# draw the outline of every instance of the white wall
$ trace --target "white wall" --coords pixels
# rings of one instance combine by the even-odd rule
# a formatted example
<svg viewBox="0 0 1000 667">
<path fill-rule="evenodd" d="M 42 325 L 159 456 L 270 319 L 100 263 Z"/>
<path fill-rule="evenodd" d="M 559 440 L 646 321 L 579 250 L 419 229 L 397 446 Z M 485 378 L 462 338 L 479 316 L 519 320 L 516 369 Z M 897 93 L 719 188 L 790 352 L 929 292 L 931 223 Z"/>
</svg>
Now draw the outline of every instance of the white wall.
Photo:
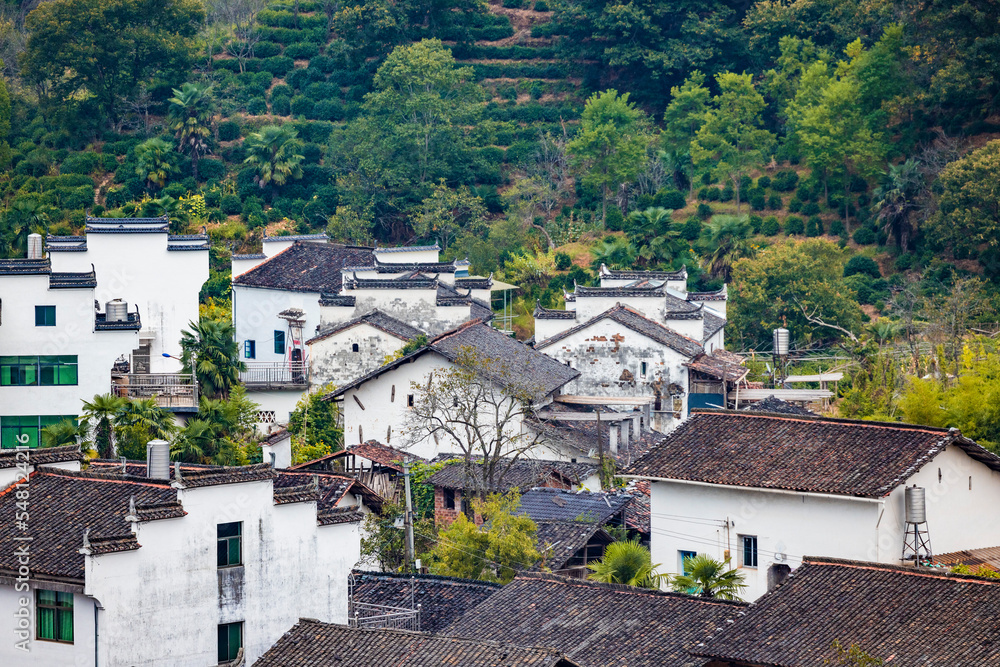
<svg viewBox="0 0 1000 667">
<path fill-rule="evenodd" d="M 15 588 L 16 581 L 0 578 L 0 615 L 4 620 L 7 630 L 4 634 L 4 641 L 0 642 L 0 664 L 11 667 L 27 666 L 34 667 L 92 667 L 95 663 L 94 640 L 94 599 L 82 594 L 82 586 L 56 583 L 43 583 L 31 585 L 29 591 L 20 591 Z M 73 602 L 74 607 L 73 622 L 74 640 L 73 644 L 35 639 L 35 588 L 74 593 Z M 20 600 L 23 596 L 29 599 L 30 637 L 27 653 L 15 648 L 15 642 L 20 640 L 14 633 L 15 613 L 21 609 Z M 107 664 L 103 653 L 100 657 L 102 667 Z"/>
<path fill-rule="evenodd" d="M 146 522 L 136 527 L 141 549 L 87 558 L 87 594 L 101 601 L 100 640 L 106 667 L 134 665 L 196 667 L 217 663 L 217 624 L 243 620 L 246 661 L 251 664 L 302 616 L 329 622 L 347 622 L 347 578 L 361 551 L 358 524 L 317 526 L 315 503 L 273 504 L 271 481 L 185 489 L 180 494 L 187 515 L 183 518 Z M 219 569 L 216 564 L 216 524 L 231 521 L 243 521 L 243 567 Z"/>
<path fill-rule="evenodd" d="M 406 249 L 398 248 L 391 252 L 386 252 L 384 248 L 375 250 L 374 253 L 378 262 L 383 264 L 400 263 L 437 263 L 439 260 L 439 249 L 434 246 L 416 246 L 412 249 Z"/>
<path fill-rule="evenodd" d="M 0 423 L 4 416 L 61 415 L 81 415 L 82 401 L 92 399 L 95 394 L 107 394 L 111 387 L 111 366 L 120 355 L 129 355 L 138 345 L 138 331 L 95 331 L 94 289 L 48 289 L 49 275 L 0 276 L 0 356 L 76 355 L 78 364 L 78 384 L 57 386 L 0 386 Z M 56 326 L 35 326 L 35 305 L 54 305 L 56 309 Z"/>
<path fill-rule="evenodd" d="M 236 339 L 240 347 L 240 357 L 245 363 L 286 361 L 292 342 L 288 334 L 288 322 L 278 317 L 279 313 L 290 308 L 299 308 L 305 312 L 305 323 L 302 336 L 307 340 L 313 336 L 320 322 L 318 301 L 320 294 L 313 292 L 300 292 L 233 285 L 233 315 Z M 281 354 L 274 351 L 274 331 L 285 332 L 285 345 Z M 254 340 L 256 344 L 256 356 L 252 359 L 245 358 L 244 345 L 245 340 Z"/>
<path fill-rule="evenodd" d="M 120 296 L 131 304 L 138 304 L 144 332 L 151 332 L 155 337 L 152 344 L 150 361 L 152 373 L 180 372 L 180 362 L 161 356 L 165 353 L 180 357 L 180 336 L 191 322 L 198 322 L 198 296 L 203 283 L 208 279 L 209 267 L 208 251 L 168 251 L 166 233 L 135 233 L 129 234 L 89 233 L 87 237 L 87 252 L 50 252 L 53 271 L 89 271 L 92 263 L 96 270 L 98 286 L 95 298 L 102 303 Z"/>
<path fill-rule="evenodd" d="M 248 399 L 258 404 L 260 411 L 274 411 L 276 424 L 287 424 L 291 413 L 295 408 L 298 402 L 306 392 L 297 390 L 250 390 L 246 392 Z"/>
<path fill-rule="evenodd" d="M 405 346 L 406 341 L 385 332 L 366 323 L 359 324 L 317 341 L 309 345 L 310 387 L 316 388 L 331 384 L 335 387 L 342 386 L 382 366 L 387 356 L 394 354 Z M 358 345 L 358 352 L 353 351 L 354 344 Z"/>
</svg>

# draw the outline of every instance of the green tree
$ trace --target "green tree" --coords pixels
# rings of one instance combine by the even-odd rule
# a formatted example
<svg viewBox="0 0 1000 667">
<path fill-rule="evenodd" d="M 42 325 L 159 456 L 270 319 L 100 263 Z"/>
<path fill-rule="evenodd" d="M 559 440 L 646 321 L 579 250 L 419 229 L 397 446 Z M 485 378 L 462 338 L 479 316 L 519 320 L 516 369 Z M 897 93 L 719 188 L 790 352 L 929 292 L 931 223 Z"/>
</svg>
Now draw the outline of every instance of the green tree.
<svg viewBox="0 0 1000 667">
<path fill-rule="evenodd" d="M 710 91 L 704 86 L 705 75 L 696 70 L 682 84 L 671 88 L 671 100 L 664 113 L 661 138 L 664 148 L 676 155 L 686 155 L 688 163 L 688 175 L 690 196 L 694 196 L 694 164 L 691 151 L 691 145 L 704 122 L 710 98 Z"/>
<path fill-rule="evenodd" d="M 4 252 L 11 257 L 24 257 L 26 253 L 28 236 L 33 233 L 45 233 L 49 219 L 39 199 L 32 197 L 20 197 L 15 199 L 3 217 L 4 225 L 6 229 L 0 238 Z"/>
<path fill-rule="evenodd" d="M 176 160 L 176 154 L 173 149 L 172 142 L 156 137 L 147 140 L 136 146 L 134 150 L 136 161 L 135 173 L 141 178 L 147 181 L 151 186 L 162 187 L 173 173 L 177 173 Z"/>
<path fill-rule="evenodd" d="M 221 397 L 225 399 L 239 382 L 239 372 L 245 370 L 247 365 L 239 357 L 239 347 L 234 337 L 234 328 L 231 322 L 201 318 L 197 324 L 190 322 L 188 330 L 182 332 L 181 340 L 183 373 L 195 373 L 200 389 L 201 395 L 211 398 Z"/>
<path fill-rule="evenodd" d="M 979 254 L 980 258 L 988 252 L 996 253 L 1000 247 L 1000 190 L 996 187 L 1000 180 L 1000 140 L 995 140 L 947 165 L 940 175 L 939 184 L 941 192 L 939 200 L 939 212 L 931 222 L 931 234 L 939 242 L 947 245 L 957 254 Z"/>
<path fill-rule="evenodd" d="M 634 179 L 641 171 L 647 160 L 647 149 L 651 141 L 646 114 L 629 101 L 629 92 L 619 96 L 615 89 L 591 95 L 582 113 L 579 132 L 567 146 L 572 165 L 580 174 L 585 185 L 598 188 L 602 195 L 602 221 L 606 222 L 608 195 L 617 191 L 619 186 Z"/>
<path fill-rule="evenodd" d="M 507 583 L 521 570 L 531 566 L 542 557 L 535 545 L 537 526 L 528 516 L 516 513 L 520 503 L 520 494 L 515 490 L 504 494 L 492 493 L 484 500 L 479 498 L 473 502 L 474 509 L 486 522 L 481 530 L 462 514 L 446 528 L 439 532 L 436 546 L 429 554 L 430 568 L 434 574 L 496 581 Z"/>
<path fill-rule="evenodd" d="M 902 163 L 890 166 L 881 183 L 875 190 L 872 197 L 872 211 L 882 224 L 883 231 L 895 240 L 896 246 L 902 250 L 909 249 L 912 237 L 916 231 L 913 222 L 914 215 L 920 207 L 920 196 L 923 189 L 923 177 L 920 170 L 920 163 L 912 158 Z"/>
<path fill-rule="evenodd" d="M 685 574 L 675 576 L 672 584 L 675 591 L 687 593 L 703 597 L 730 600 L 740 600 L 739 594 L 746 587 L 744 574 L 730 567 L 728 561 L 718 561 L 704 554 L 700 554 L 693 557 L 684 558 L 684 564 Z"/>
<path fill-rule="evenodd" d="M 114 437 L 116 416 L 123 406 L 123 399 L 110 394 L 96 395 L 89 401 L 83 401 L 84 420 L 92 427 L 92 441 L 97 450 L 99 457 L 106 459 L 115 457 L 115 446 Z"/>
<path fill-rule="evenodd" d="M 447 188 L 443 180 L 433 188 L 433 193 L 422 202 L 418 214 L 413 217 L 414 232 L 418 238 L 439 240 L 442 249 L 446 249 L 459 234 L 466 232 L 476 235 L 485 235 L 488 229 L 485 219 L 486 209 L 481 198 L 472 194 L 466 185 L 456 189 Z"/>
<path fill-rule="evenodd" d="M 73 445 L 79 442 L 84 443 L 89 433 L 89 426 L 85 421 L 78 424 L 72 419 L 67 419 L 58 423 L 46 427 L 41 430 L 42 447 L 55 447 L 67 445 Z"/>
<path fill-rule="evenodd" d="M 141 0 L 54 0 L 41 4 L 29 14 L 25 22 L 29 35 L 21 61 L 23 78 L 35 86 L 50 86 L 53 93 L 65 101 L 85 90 L 89 92 L 112 124 L 117 126 L 121 120 L 124 102 L 135 94 L 141 84 L 156 81 L 174 82 L 182 77 L 190 64 L 192 40 L 205 16 L 203 5 L 196 0 L 164 0 L 156 2 Z"/>
<path fill-rule="evenodd" d="M 772 133 L 762 128 L 762 119 L 766 106 L 764 99 L 755 89 L 751 75 L 725 72 L 715 77 L 720 93 L 713 98 L 713 107 L 706 113 L 704 122 L 691 145 L 692 155 L 696 165 L 706 164 L 721 178 L 727 178 L 732 184 L 738 212 L 741 204 L 741 185 L 743 177 L 754 167 L 760 164 L 776 140 Z"/>
<path fill-rule="evenodd" d="M 204 84 L 194 83 L 184 83 L 180 89 L 173 89 L 174 96 L 168 100 L 170 104 L 168 115 L 170 127 L 175 133 L 179 150 L 190 155 L 192 163 L 192 174 L 197 180 L 198 176 L 197 162 L 200 156 L 209 151 L 208 139 L 211 133 L 210 127 L 213 104 L 210 88 Z"/>
<path fill-rule="evenodd" d="M 603 557 L 599 562 L 588 564 L 588 568 L 594 572 L 588 576 L 591 580 L 654 589 L 659 589 L 661 582 L 668 579 L 668 575 L 659 574 L 656 570 L 660 566 L 652 564 L 650 550 L 642 545 L 636 540 L 627 540 L 609 544 Z"/>
<path fill-rule="evenodd" d="M 155 397 L 146 399 L 130 399 L 124 400 L 114 419 L 114 437 L 116 445 L 116 455 L 125 457 L 130 460 L 144 460 L 146 456 L 146 446 L 149 441 L 155 439 L 171 440 L 177 428 L 172 414 L 157 404 Z"/>
<path fill-rule="evenodd" d="M 343 449 L 343 431 L 339 420 L 337 404 L 323 398 L 335 388 L 331 385 L 327 385 L 317 390 L 308 392 L 300 398 L 290 416 L 288 428 L 294 437 L 295 453 L 295 463 L 314 459 Z"/>
<path fill-rule="evenodd" d="M 287 125 L 268 125 L 249 135 L 244 143 L 247 154 L 245 163 L 252 166 L 256 172 L 254 180 L 262 188 L 270 185 L 281 186 L 292 180 L 301 178 L 303 174 L 301 163 L 305 157 L 300 153 L 303 144 L 297 139 L 297 131 Z"/>
<path fill-rule="evenodd" d="M 638 247 L 637 255 L 648 265 L 669 262 L 682 254 L 687 245 L 682 238 L 679 230 L 671 229 L 672 222 L 671 211 L 660 207 L 650 207 L 641 211 L 633 211 L 627 218 L 629 225 L 628 234 L 633 244 Z"/>
<path fill-rule="evenodd" d="M 721 278 L 727 284 L 731 279 L 733 264 L 744 257 L 752 257 L 755 253 L 755 247 L 749 240 L 751 229 L 746 216 L 715 215 L 703 230 L 703 234 L 711 250 L 707 262 L 709 272 L 712 277 Z"/>
<path fill-rule="evenodd" d="M 373 219 L 369 210 L 358 210 L 349 206 L 337 206 L 335 213 L 329 217 L 326 232 L 329 238 L 336 242 L 355 245 L 372 245 L 374 241 L 372 234 Z"/>
<path fill-rule="evenodd" d="M 602 264 L 613 270 L 627 270 L 633 266 L 637 256 L 636 248 L 627 238 L 613 237 L 604 240 L 592 250 L 593 257 L 592 267 L 596 272 Z"/>
</svg>

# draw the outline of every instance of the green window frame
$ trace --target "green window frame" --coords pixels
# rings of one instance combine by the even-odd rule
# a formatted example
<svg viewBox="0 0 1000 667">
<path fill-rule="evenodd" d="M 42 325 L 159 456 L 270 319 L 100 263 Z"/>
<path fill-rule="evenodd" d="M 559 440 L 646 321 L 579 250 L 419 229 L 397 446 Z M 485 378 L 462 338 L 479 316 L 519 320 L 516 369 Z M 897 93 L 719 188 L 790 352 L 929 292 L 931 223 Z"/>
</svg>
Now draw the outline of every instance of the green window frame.
<svg viewBox="0 0 1000 667">
<path fill-rule="evenodd" d="M 742 566 L 752 568 L 758 567 L 758 541 L 756 536 L 745 535 L 741 536 L 742 558 Z"/>
<path fill-rule="evenodd" d="M 56 326 L 56 306 L 41 306 L 35 305 L 35 326 Z"/>
<path fill-rule="evenodd" d="M 66 643 L 74 643 L 73 594 L 36 588 L 35 594 L 36 612 L 36 639 Z"/>
<path fill-rule="evenodd" d="M 244 340 L 244 357 L 248 359 L 255 359 L 255 340 Z"/>
<path fill-rule="evenodd" d="M 37 448 L 41 444 L 40 439 L 41 429 L 66 421 L 71 421 L 75 426 L 79 423 L 76 415 L 32 415 L 30 416 L 0 416 L 0 449 L 12 449 L 22 446 Z"/>
<path fill-rule="evenodd" d="M 678 552 L 681 563 L 681 567 L 682 573 L 686 576 L 690 576 L 689 559 L 695 558 L 698 552 L 692 551 L 681 550 Z"/>
<path fill-rule="evenodd" d="M 243 622 L 233 622 L 235 623 L 218 624 L 218 660 L 219 664 L 225 663 L 235 660 L 243 643 Z"/>
<path fill-rule="evenodd" d="M 73 386 L 78 385 L 79 378 L 78 359 L 77 355 L 41 355 L 37 356 L 0 356 L 0 386 Z"/>
<path fill-rule="evenodd" d="M 242 565 L 242 522 L 217 524 L 217 565 L 220 568 Z"/>
<path fill-rule="evenodd" d="M 285 352 L 285 332 L 278 330 L 274 330 L 274 353 L 283 355 Z"/>
</svg>

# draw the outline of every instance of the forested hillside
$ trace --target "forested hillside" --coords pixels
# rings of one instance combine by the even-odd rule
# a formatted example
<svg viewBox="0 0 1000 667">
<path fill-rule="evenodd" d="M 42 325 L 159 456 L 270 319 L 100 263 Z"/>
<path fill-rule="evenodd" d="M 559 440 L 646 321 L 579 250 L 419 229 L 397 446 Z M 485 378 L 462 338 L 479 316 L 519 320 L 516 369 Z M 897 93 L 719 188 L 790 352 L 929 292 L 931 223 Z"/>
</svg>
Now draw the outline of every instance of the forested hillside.
<svg viewBox="0 0 1000 667">
<path fill-rule="evenodd" d="M 230 254 L 257 251 L 263 234 L 327 232 L 337 242 L 394 244 L 438 240 L 446 257 L 470 257 L 475 273 L 493 273 L 521 286 L 515 305 L 517 334 L 530 337 L 534 303 L 558 308 L 565 287 L 592 281 L 596 267 L 688 268 L 694 290 L 731 284 L 728 341 L 734 350 L 767 350 L 773 326 L 787 325 L 797 350 L 841 345 L 857 375 L 840 407 L 847 414 L 901 417 L 910 373 L 936 376 L 943 386 L 987 357 L 994 340 L 962 362 L 968 332 L 996 332 L 1000 246 L 1000 5 L 986 0 L 838 0 L 657 2 L 538 0 L 340 3 L 329 0 L 25 0 L 1 4 L 0 47 L 5 87 L 0 89 L 0 252 L 22 257 L 28 233 L 79 234 L 86 216 L 169 215 L 175 234 L 207 227 L 212 239 L 212 274 L 202 298 L 228 299 Z"/>
</svg>

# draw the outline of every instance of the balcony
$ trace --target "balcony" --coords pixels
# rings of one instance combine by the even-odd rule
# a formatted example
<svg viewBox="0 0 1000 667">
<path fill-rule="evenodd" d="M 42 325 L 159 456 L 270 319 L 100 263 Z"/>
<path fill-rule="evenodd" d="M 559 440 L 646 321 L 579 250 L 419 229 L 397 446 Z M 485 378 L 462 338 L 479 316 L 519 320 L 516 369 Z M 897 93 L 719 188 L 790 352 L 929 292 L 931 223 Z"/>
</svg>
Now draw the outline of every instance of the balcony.
<svg viewBox="0 0 1000 667">
<path fill-rule="evenodd" d="M 239 379 L 246 388 L 252 390 L 300 390 L 308 388 L 308 366 L 303 362 L 247 362 L 245 371 L 240 372 Z"/>
<path fill-rule="evenodd" d="M 125 373 L 127 374 L 113 374 L 111 390 L 115 396 L 134 399 L 155 399 L 158 406 L 173 412 L 196 412 L 198 408 L 198 389 L 195 377 L 190 374 L 165 374 Z"/>
</svg>

